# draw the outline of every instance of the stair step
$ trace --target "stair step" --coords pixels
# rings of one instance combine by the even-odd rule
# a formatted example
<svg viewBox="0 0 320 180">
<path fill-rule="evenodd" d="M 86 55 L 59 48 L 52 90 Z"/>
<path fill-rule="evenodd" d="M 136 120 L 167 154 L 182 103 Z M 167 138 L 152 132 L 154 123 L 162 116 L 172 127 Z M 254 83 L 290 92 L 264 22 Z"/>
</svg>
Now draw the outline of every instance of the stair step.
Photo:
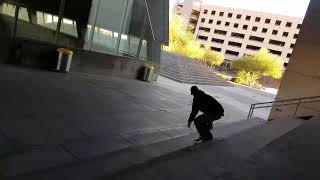
<svg viewBox="0 0 320 180">
<path fill-rule="evenodd" d="M 197 136 L 188 128 L 179 126 L 179 127 L 168 128 L 164 129 L 152 130 L 145 132 L 132 134 L 125 138 L 131 141 L 133 140 L 129 138 L 140 136 L 135 140 L 135 146 L 131 146 L 117 151 L 101 155 L 88 159 L 84 159 L 80 161 L 74 161 L 73 163 L 63 164 L 58 167 L 43 169 L 40 171 L 34 171 L 28 174 L 17 176 L 13 179 L 33 180 L 42 179 L 66 179 L 95 179 L 104 176 L 109 176 L 136 165 L 144 163 L 153 159 L 158 158 L 187 147 L 193 146 L 194 144 L 192 139 Z M 227 131 L 228 129 L 232 129 L 233 124 L 219 123 L 215 124 L 215 131 L 214 136 L 218 139 L 227 138 L 250 128 L 256 127 L 262 123 L 260 119 L 256 118 L 242 123 L 240 122 L 233 131 Z M 157 143 L 146 144 L 150 139 L 150 135 L 154 141 L 156 136 L 160 139 Z M 170 137 L 166 141 L 163 134 L 159 136 L 159 132 L 163 132 L 166 136 Z"/>
<path fill-rule="evenodd" d="M 232 86 L 232 85 L 215 74 L 213 70 L 209 68 L 200 62 L 189 59 L 184 57 L 178 58 L 173 54 L 171 54 L 167 56 L 167 53 L 163 53 L 165 54 L 162 59 L 161 62 L 160 75 L 161 75 L 167 78 L 180 82 L 192 84 L 200 84 L 213 85 Z"/>
<path fill-rule="evenodd" d="M 145 163 L 117 174 L 108 179 L 150 179 L 153 177 L 158 177 L 155 179 L 192 179 L 196 178 L 205 179 L 260 179 L 258 178 L 251 178 L 245 174 L 237 174 L 241 176 L 231 174 L 236 170 L 241 172 L 243 167 L 243 162 L 254 154 L 260 154 L 263 158 L 257 161 L 247 161 L 248 166 L 252 168 L 250 172 L 251 174 L 258 175 L 257 171 L 263 173 L 264 180 L 277 175 L 280 173 L 272 173 L 273 176 L 269 176 L 268 172 L 276 170 L 281 173 L 285 167 L 290 164 L 283 164 L 283 161 L 277 161 L 278 156 L 272 156 L 268 150 L 265 154 L 261 154 L 261 149 L 268 146 L 270 143 L 282 138 L 291 132 L 295 132 L 296 128 L 301 129 L 303 122 L 298 120 L 284 120 L 268 122 L 242 132 L 225 140 L 212 143 L 210 142 L 188 147 L 154 160 L 149 163 Z M 311 166 L 317 165 L 317 163 L 311 163 L 302 157 L 306 156 L 302 153 L 301 158 L 297 163 L 309 164 Z M 267 165 L 270 165 L 265 169 L 258 169 L 260 163 L 264 163 L 263 160 L 269 161 Z M 298 164 L 293 166 L 300 174 L 302 166 L 297 166 Z M 297 152 L 293 149 L 291 155 L 287 158 L 294 158 Z M 283 144 L 276 149 L 279 152 L 283 151 Z M 300 142 L 299 145 L 303 150 L 305 143 Z M 309 137 L 315 144 L 316 140 L 314 140 L 309 134 Z M 312 159 L 313 162 L 317 162 L 317 159 Z M 279 179 L 291 179 L 287 177 Z M 313 153 L 318 154 L 315 149 Z M 273 164 L 277 164 L 275 169 Z M 194 172 L 196 166 L 197 173 Z M 273 160 L 268 160 L 270 158 Z M 306 171 L 307 173 L 311 171 Z"/>
<path fill-rule="evenodd" d="M 113 154 L 119 152 L 132 148 L 149 145 L 176 138 L 180 138 L 182 136 L 186 136 L 193 133 L 194 131 L 182 125 L 176 127 L 157 129 L 145 130 L 141 132 L 124 135 L 121 137 L 101 137 L 79 140 L 80 139 L 55 146 L 42 146 L 11 155 L 4 158 L 0 159 L 1 164 L 0 167 L 6 167 L 5 172 L 2 174 L 7 177 L 21 176 L 38 172 L 58 167 L 63 167 L 82 162 L 86 162 L 99 157 L 103 157 L 109 154 Z"/>
</svg>

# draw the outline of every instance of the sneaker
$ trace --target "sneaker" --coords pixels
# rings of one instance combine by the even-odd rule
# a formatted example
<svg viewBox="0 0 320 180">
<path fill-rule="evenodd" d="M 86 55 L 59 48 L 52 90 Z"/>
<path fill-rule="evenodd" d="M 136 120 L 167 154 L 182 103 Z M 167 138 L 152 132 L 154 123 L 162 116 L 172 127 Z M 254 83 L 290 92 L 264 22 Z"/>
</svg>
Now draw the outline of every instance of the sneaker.
<svg viewBox="0 0 320 180">
<path fill-rule="evenodd" d="M 202 137 L 198 137 L 200 138 L 193 140 L 196 142 L 202 141 Z"/>
<path fill-rule="evenodd" d="M 207 138 L 201 139 L 201 142 L 204 142 L 213 140 L 213 138 L 211 137 L 209 138 Z"/>
</svg>

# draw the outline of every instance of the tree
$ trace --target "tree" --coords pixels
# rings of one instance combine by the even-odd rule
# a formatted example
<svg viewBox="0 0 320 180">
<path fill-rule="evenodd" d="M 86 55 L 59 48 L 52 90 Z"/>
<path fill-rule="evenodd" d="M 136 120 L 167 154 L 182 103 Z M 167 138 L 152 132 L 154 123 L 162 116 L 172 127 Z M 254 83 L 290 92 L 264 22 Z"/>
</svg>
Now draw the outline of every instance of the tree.
<svg viewBox="0 0 320 180">
<path fill-rule="evenodd" d="M 203 62 L 208 64 L 209 66 L 213 66 L 222 64 L 224 59 L 223 54 L 218 53 L 213 51 L 209 48 L 202 48 L 200 43 L 194 38 L 192 33 L 185 30 L 183 28 L 186 22 L 185 23 L 184 19 L 177 15 L 175 15 L 171 20 L 169 28 L 169 46 L 164 46 L 164 50 L 178 54 L 180 54 Z"/>
<path fill-rule="evenodd" d="M 206 46 L 208 47 L 203 48 L 203 56 L 201 57 L 201 61 L 205 63 L 209 66 L 211 67 L 216 66 L 217 66 L 221 65 L 224 61 L 224 56 L 223 54 L 218 52 L 212 51 L 210 47 Z"/>
<path fill-rule="evenodd" d="M 240 60 L 235 61 L 232 63 L 232 67 L 239 70 L 239 71 L 236 76 L 236 82 L 239 83 L 243 84 L 247 84 L 250 86 L 254 86 L 259 85 L 258 80 L 263 76 L 270 76 L 276 79 L 280 79 L 282 75 L 282 68 L 280 59 L 272 54 L 265 48 L 261 48 L 256 54 L 252 55 L 247 55 L 243 56 Z"/>
<path fill-rule="evenodd" d="M 199 51 L 200 47 L 200 43 L 199 43 L 194 39 L 192 34 L 191 33 L 184 30 L 183 28 L 185 24 L 185 22 L 180 16 L 176 15 L 171 19 L 171 20 L 169 28 L 169 46 L 164 46 L 164 50 L 175 53 L 179 54 L 193 58 L 199 58 L 203 55 L 203 51 Z"/>
</svg>

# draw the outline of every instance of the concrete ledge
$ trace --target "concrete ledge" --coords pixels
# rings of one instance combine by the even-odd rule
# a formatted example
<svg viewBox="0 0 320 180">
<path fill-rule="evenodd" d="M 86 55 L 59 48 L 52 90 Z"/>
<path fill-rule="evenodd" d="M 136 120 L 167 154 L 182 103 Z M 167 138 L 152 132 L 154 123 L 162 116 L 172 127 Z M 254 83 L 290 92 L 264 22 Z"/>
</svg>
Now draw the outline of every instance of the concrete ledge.
<svg viewBox="0 0 320 180">
<path fill-rule="evenodd" d="M 70 71 L 84 72 L 89 73 L 108 75 L 128 78 L 133 79 L 137 78 L 141 72 L 141 70 L 145 64 L 150 64 L 155 67 L 154 75 L 152 80 L 156 80 L 158 76 L 160 67 L 160 62 L 156 62 L 146 61 L 138 59 L 127 57 L 121 56 L 117 56 L 101 53 L 77 49 L 68 48 L 75 52 L 74 53 Z M 24 39 L 15 39 L 1 38 L 0 51 L 2 52 L 0 55 L 0 62 L 3 63 L 15 64 L 13 65 L 28 67 L 41 69 L 54 70 L 56 66 L 57 62 L 58 52 L 55 50 L 61 46 L 40 42 Z"/>
</svg>

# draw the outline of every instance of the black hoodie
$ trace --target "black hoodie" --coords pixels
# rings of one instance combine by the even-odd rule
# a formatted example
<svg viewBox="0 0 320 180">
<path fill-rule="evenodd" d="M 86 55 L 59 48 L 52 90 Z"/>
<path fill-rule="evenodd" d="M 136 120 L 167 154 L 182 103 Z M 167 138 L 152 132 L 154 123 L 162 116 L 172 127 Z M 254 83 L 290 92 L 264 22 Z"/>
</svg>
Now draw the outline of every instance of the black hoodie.
<svg viewBox="0 0 320 180">
<path fill-rule="evenodd" d="M 216 99 L 211 96 L 204 93 L 203 91 L 199 90 L 198 91 L 198 92 L 194 94 L 193 104 L 192 107 L 192 111 L 189 118 L 189 122 L 192 122 L 195 118 L 199 111 L 212 117 L 217 118 L 212 120 L 215 120 L 221 118 L 221 116 L 224 116 L 224 110 L 222 106 Z"/>
</svg>

